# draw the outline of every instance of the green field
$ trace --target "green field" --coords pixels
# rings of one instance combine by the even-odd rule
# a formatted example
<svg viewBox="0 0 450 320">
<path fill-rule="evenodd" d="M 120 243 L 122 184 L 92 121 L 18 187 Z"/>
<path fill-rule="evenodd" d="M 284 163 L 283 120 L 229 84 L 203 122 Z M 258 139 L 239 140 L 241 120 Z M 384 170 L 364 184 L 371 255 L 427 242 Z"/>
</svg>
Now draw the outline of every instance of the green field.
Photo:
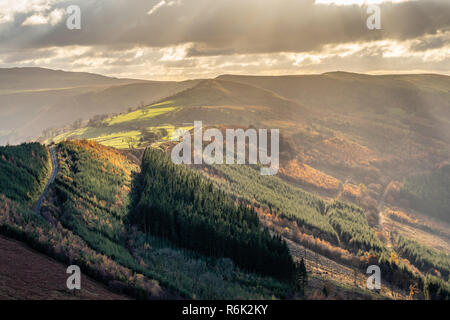
<svg viewBox="0 0 450 320">
<path fill-rule="evenodd" d="M 179 108 L 172 106 L 173 101 L 167 101 L 127 113 L 114 116 L 103 120 L 99 125 L 86 127 L 66 132 L 43 142 L 46 143 L 59 143 L 66 140 L 83 139 L 93 140 L 103 145 L 120 149 L 143 147 L 151 144 L 157 146 L 162 143 L 170 140 L 176 129 L 189 130 L 194 126 L 176 126 L 164 123 L 163 120 L 159 121 L 159 117 L 178 110 Z M 148 138 L 149 134 L 153 134 L 151 139 Z"/>
<path fill-rule="evenodd" d="M 136 121 L 137 120 L 142 121 L 153 118 L 157 116 L 165 114 L 176 110 L 176 107 L 160 107 L 156 108 L 155 106 L 151 106 L 146 108 L 141 109 L 128 113 L 116 116 L 105 120 L 105 125 L 112 126 L 118 124 L 122 124 L 128 122 Z"/>
</svg>

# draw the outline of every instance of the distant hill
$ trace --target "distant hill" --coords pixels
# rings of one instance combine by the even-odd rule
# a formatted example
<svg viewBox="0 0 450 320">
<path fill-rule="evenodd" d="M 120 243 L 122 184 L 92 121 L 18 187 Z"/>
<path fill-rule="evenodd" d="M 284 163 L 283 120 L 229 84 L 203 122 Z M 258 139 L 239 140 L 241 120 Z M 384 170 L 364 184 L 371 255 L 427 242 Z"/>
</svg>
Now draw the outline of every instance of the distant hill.
<svg viewBox="0 0 450 320">
<path fill-rule="evenodd" d="M 372 213 L 372 220 L 376 221 L 378 201 L 382 198 L 384 189 L 392 181 L 401 181 L 412 174 L 434 170 L 440 163 L 450 160 L 450 77 L 430 74 L 416 75 L 383 75 L 377 76 L 340 72 L 333 72 L 320 75 L 290 76 L 242 76 L 226 75 L 213 79 L 187 83 L 183 90 L 163 98 L 156 103 L 132 112 L 111 117 L 93 127 L 70 131 L 54 138 L 57 142 L 66 139 L 92 139 L 107 145 L 122 148 L 140 148 L 165 143 L 176 128 L 190 128 L 196 120 L 202 120 L 205 126 L 234 127 L 279 128 L 282 134 L 281 172 L 285 179 L 313 191 L 358 202 L 363 201 Z M 112 93 L 105 96 L 116 96 L 147 84 L 133 84 L 106 89 Z M 92 99 L 96 95 L 84 94 Z"/>
<path fill-rule="evenodd" d="M 0 93 L 7 91 L 15 92 L 20 90 L 57 89 L 66 88 L 95 86 L 116 85 L 129 83 L 144 82 L 143 80 L 123 79 L 113 78 L 90 73 L 76 72 L 69 72 L 58 70 L 54 70 L 42 68 L 0 68 Z"/>
<path fill-rule="evenodd" d="M 87 120 L 95 115 L 122 112 L 130 108 L 135 108 L 142 103 L 147 104 L 174 94 L 196 84 L 198 81 L 174 82 L 162 82 L 111 78 L 93 74 L 58 71 L 38 68 L 15 68 L 13 69 L 0 69 L 0 146 L 9 143 L 14 144 L 35 139 L 40 136 L 44 129 L 62 127 L 72 123 L 78 119 Z"/>
<path fill-rule="evenodd" d="M 195 86 L 189 89 L 170 97 L 170 99 L 183 106 L 243 106 L 247 105 L 252 106 L 265 106 L 281 108 L 282 107 L 296 107 L 295 103 L 269 90 L 263 89 L 255 86 L 237 82 L 222 80 L 216 80 L 212 79 L 202 81 Z"/>
<path fill-rule="evenodd" d="M 439 164 L 450 160 L 450 77 L 431 74 L 405 75 L 369 75 L 341 72 L 332 72 L 319 75 L 285 76 L 246 76 L 224 75 L 214 79 L 179 82 L 157 82 L 153 81 L 125 83 L 132 80 L 114 79 L 95 75 L 36 69 L 10 69 L 2 72 L 11 73 L 14 77 L 35 72 L 50 79 L 46 86 L 57 77 L 77 85 L 80 78 L 89 78 L 92 83 L 104 83 L 90 87 L 76 87 L 0 94 L 0 143 L 15 143 L 40 136 L 43 129 L 51 127 L 66 127 L 65 132 L 46 136 L 42 141 L 61 141 L 65 139 L 93 139 L 106 145 L 121 148 L 142 148 L 152 145 L 165 143 L 176 128 L 191 128 L 194 121 L 202 120 L 205 126 L 230 127 L 280 128 L 283 147 L 281 169 L 283 176 L 289 181 L 325 194 L 342 197 L 355 201 L 366 197 L 375 216 L 377 203 L 383 194 L 383 190 L 392 181 L 400 181 L 413 174 L 434 170 Z M 87 120 L 98 114 L 104 115 L 100 121 L 71 128 L 70 124 L 77 119 Z M 369 197 L 360 192 L 359 184 L 370 186 Z"/>
<path fill-rule="evenodd" d="M 279 95 L 311 107 L 317 107 L 325 111 L 329 109 L 345 111 L 356 111 L 389 112 L 389 109 L 398 108 L 406 112 L 411 112 L 431 116 L 445 115 L 446 119 L 450 119 L 450 77 L 441 75 L 426 74 L 412 75 L 385 75 L 375 76 L 342 72 L 333 72 L 320 75 L 290 76 L 244 76 L 224 75 L 216 79 L 242 83 L 269 90 Z"/>
<path fill-rule="evenodd" d="M 276 121 L 304 122 L 312 118 L 330 117 L 351 119 L 353 128 L 346 128 L 352 136 L 357 130 L 362 139 L 370 139 L 378 145 L 372 147 L 385 148 L 384 144 L 369 130 L 365 121 L 398 127 L 423 134 L 429 138 L 450 141 L 450 134 L 447 129 L 450 121 L 450 77 L 430 74 L 416 75 L 386 75 L 374 76 L 342 72 L 333 72 L 320 75 L 288 76 L 246 76 L 224 75 L 215 79 L 178 82 L 160 82 L 112 78 L 86 73 L 76 73 L 36 68 L 10 69 L 0 69 L 0 145 L 8 142 L 13 144 L 37 138 L 45 128 L 61 128 L 78 119 L 87 120 L 95 115 L 121 113 L 141 105 L 147 105 L 157 102 L 172 101 L 178 106 L 191 108 L 179 110 L 176 116 L 166 120 L 171 122 L 183 123 L 201 120 L 213 124 L 258 125 L 269 120 Z"/>
<path fill-rule="evenodd" d="M 193 87 L 160 101 L 160 102 L 169 101 L 175 106 L 182 108 L 176 112 L 161 120 L 165 121 L 171 124 L 176 123 L 192 123 L 195 121 L 203 121 L 208 124 L 215 125 L 261 126 L 266 121 L 271 121 L 289 119 L 296 119 L 300 121 L 309 115 L 305 112 L 306 109 L 298 102 L 288 99 L 273 92 L 265 89 L 242 83 L 211 79 L 202 81 Z"/>
</svg>

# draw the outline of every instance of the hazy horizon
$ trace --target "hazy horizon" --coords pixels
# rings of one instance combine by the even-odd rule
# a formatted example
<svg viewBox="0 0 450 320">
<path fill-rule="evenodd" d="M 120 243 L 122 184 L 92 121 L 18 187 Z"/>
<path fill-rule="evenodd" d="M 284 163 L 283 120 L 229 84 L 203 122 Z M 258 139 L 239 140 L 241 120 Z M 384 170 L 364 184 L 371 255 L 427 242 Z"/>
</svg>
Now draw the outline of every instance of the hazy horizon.
<svg viewBox="0 0 450 320">
<path fill-rule="evenodd" d="M 0 5 L 0 67 L 42 67 L 77 72 L 90 72 L 114 77 L 153 80 L 178 80 L 212 78 L 224 74 L 280 75 L 315 74 L 338 70 L 357 73 L 374 74 L 436 73 L 450 76 L 450 2 L 446 0 L 309 0 L 288 1 L 268 0 L 215 0 L 213 7 L 208 0 L 137 0 L 133 1 L 39 0 L 4 0 Z M 71 16 L 70 6 L 79 7 L 79 29 L 69 29 L 67 23 Z M 373 13 L 368 4 L 376 4 L 379 9 L 379 26 L 374 29 L 368 28 Z"/>
<path fill-rule="evenodd" d="M 146 81 L 155 81 L 168 82 L 172 81 L 176 82 L 194 80 L 208 80 L 215 79 L 222 76 L 237 76 L 260 77 L 280 77 L 303 76 L 307 76 L 322 75 L 332 73 L 343 73 L 363 75 L 374 76 L 419 75 L 428 75 L 445 76 L 450 77 L 450 73 L 424 72 L 414 70 L 396 73 L 394 72 L 384 72 L 380 71 L 379 73 L 361 72 L 356 72 L 344 70 L 335 70 L 313 73 L 296 73 L 274 74 L 260 74 L 256 73 L 252 74 L 248 73 L 220 73 L 214 76 L 198 78 L 184 78 L 169 80 L 154 78 L 132 77 L 122 77 L 109 74 L 95 72 L 60 69 L 51 69 L 53 68 L 34 66 L 36 67 L 0 67 L 0 70 L 29 69 L 42 69 L 52 71 L 58 71 L 70 73 L 82 73 L 102 76 L 110 78 Z"/>
</svg>

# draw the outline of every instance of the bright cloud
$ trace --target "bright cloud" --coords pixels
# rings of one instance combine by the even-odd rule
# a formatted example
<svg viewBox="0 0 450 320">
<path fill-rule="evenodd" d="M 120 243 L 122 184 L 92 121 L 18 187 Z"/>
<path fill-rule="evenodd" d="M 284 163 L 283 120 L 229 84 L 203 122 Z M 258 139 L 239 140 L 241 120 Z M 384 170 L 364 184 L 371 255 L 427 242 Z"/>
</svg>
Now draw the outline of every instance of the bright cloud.
<svg viewBox="0 0 450 320">
<path fill-rule="evenodd" d="M 315 0 L 304 1 L 256 0 L 132 0 L 72 0 L 0 0 L 0 67 L 14 67 L 35 66 L 74 71 L 85 71 L 115 76 L 165 80 L 212 77 L 225 73 L 250 74 L 290 74 L 317 73 L 335 70 L 376 73 L 381 71 L 404 72 L 415 70 L 450 74 L 450 5 L 449 0 Z M 66 7 L 70 4 L 79 5 L 83 15 L 81 32 L 68 30 L 63 22 Z M 382 6 L 382 30 L 372 31 L 366 28 L 367 11 L 360 5 L 378 3 Z"/>
<path fill-rule="evenodd" d="M 0 3 L 0 23 L 9 22 L 14 21 L 15 14 L 22 13 L 36 13 L 35 18 L 31 19 L 35 21 L 40 21 L 39 14 L 50 10 L 53 5 L 57 3 L 62 2 L 62 0 L 2 0 Z"/>
<path fill-rule="evenodd" d="M 168 1 L 162 0 L 156 4 L 149 10 L 147 14 L 150 15 L 154 14 L 161 8 L 165 6 L 169 6 L 168 7 L 172 6 L 176 4 L 180 4 L 181 2 L 180 0 L 174 1 L 176 0 Z"/>
<path fill-rule="evenodd" d="M 41 13 L 35 14 L 31 16 L 27 17 L 27 18 L 22 24 L 22 26 L 38 25 L 49 24 L 53 26 L 59 23 L 62 19 L 66 12 L 62 9 L 56 9 L 52 11 L 47 15 L 45 15 Z"/>
</svg>

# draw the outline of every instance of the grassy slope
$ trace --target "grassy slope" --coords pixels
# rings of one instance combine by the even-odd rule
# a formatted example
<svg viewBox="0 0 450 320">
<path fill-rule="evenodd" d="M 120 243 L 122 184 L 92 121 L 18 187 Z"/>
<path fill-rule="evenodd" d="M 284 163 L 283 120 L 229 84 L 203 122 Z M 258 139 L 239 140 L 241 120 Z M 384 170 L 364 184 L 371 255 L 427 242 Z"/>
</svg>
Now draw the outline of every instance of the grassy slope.
<svg viewBox="0 0 450 320">
<path fill-rule="evenodd" d="M 172 101 L 165 101 L 167 102 L 154 104 L 141 109 L 107 118 L 98 127 L 88 127 L 64 133 L 46 141 L 47 143 L 52 142 L 58 143 L 68 139 L 88 139 L 96 141 L 103 145 L 120 149 L 127 149 L 131 147 L 142 147 L 149 144 L 150 141 L 146 139 L 149 134 L 161 132 L 158 136 L 157 140 L 151 141 L 152 143 L 163 142 L 169 140 L 176 129 L 183 129 L 190 130 L 193 126 L 176 126 L 168 124 L 160 124 L 161 116 L 166 114 L 175 112 L 179 110 Z"/>
</svg>

